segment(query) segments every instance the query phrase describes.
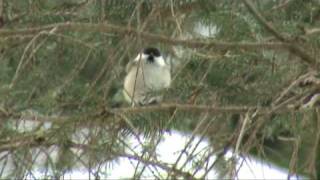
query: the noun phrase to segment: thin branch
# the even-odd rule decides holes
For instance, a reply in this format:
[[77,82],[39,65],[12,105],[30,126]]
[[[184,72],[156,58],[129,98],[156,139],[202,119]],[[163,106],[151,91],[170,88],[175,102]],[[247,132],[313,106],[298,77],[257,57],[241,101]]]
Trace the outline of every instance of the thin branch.
[[118,26],[110,24],[102,23],[98,24],[86,23],[74,23],[68,22],[66,23],[59,23],[42,26],[34,28],[18,29],[14,30],[10,30],[6,29],[0,30],[0,37],[20,36],[29,36],[33,34],[36,34],[42,31],[49,31],[54,28],[56,28],[57,32],[65,31],[88,32],[102,32],[109,33],[111,32],[123,36],[127,35],[134,36],[142,38],[146,41],[152,42],[163,43],[173,45],[178,45],[190,48],[204,48],[208,49],[213,48],[218,50],[233,49],[241,49],[252,50],[263,49],[282,50],[280,49],[288,50],[299,57],[313,68],[318,68],[318,64],[317,64],[315,59],[308,54],[300,47],[294,44],[288,42],[283,39],[284,37],[277,35],[282,42],[266,42],[262,43],[244,42],[226,42],[216,41],[204,39],[188,39],[186,40],[182,39],[170,38],[166,36],[147,32],[142,32],[134,28]]
[[290,159],[289,168],[288,167],[289,171],[287,180],[288,178],[289,180],[291,176],[297,173],[298,154],[301,149],[299,146],[301,145],[301,139],[299,135],[293,142],[293,147],[292,154]]
[[246,5],[249,10],[263,26],[272,34],[277,38],[282,41],[286,41],[286,39],[283,35],[276,31],[276,29],[270,24],[272,23],[267,22],[267,20],[260,14],[256,8],[255,8],[250,0],[243,0],[244,4]]
[[242,141],[248,121],[250,121],[251,117],[251,113],[248,111],[246,114],[242,125],[241,128],[236,144],[234,155],[237,157],[238,157],[240,149],[240,145]]
[[233,177],[233,179],[236,179],[237,172],[236,168],[236,164],[238,161],[238,160],[240,153],[240,145],[243,139],[245,133],[246,127],[249,122],[255,116],[258,111],[252,114],[251,111],[253,110],[249,110],[246,114],[241,127],[239,135],[237,139],[235,148],[234,153],[232,158],[233,162],[232,166],[230,167],[232,168],[230,172],[231,173],[231,177]]
[[286,1],[281,3],[277,5],[272,7],[269,11],[273,11],[278,10],[285,8],[290,4],[288,3],[292,0],[286,0]]
[[[34,55],[39,49],[46,41],[48,37],[48,36],[39,43],[38,43],[36,47],[32,49],[31,48],[32,45],[34,45],[36,41],[41,35],[46,34],[50,35],[50,34],[54,33],[54,32],[56,28],[54,28],[47,32],[42,31],[33,38],[28,44],[25,49],[23,54],[22,55],[19,63],[13,78],[12,79],[12,80],[9,87],[12,88],[16,83],[21,73],[21,71],[29,62]],[[28,57],[25,57],[29,48],[30,50],[31,51]]]
[[287,95],[288,95],[289,92],[300,83],[309,77],[312,76],[316,75],[316,72],[315,71],[311,71],[301,75],[290,83],[290,85],[285,88],[272,104],[274,106],[278,105],[283,98]]
[[136,160],[143,163],[151,165],[156,166],[168,172],[172,171],[176,174],[181,176],[187,179],[196,179],[190,173],[182,171],[182,170],[177,169],[173,167],[170,166],[172,165],[163,162],[150,160],[147,160],[138,156],[134,156],[129,154],[119,154],[120,157],[125,157],[127,158]]
[[184,40],[180,39],[170,38],[166,36],[162,35],[145,32],[142,32],[136,29],[128,27],[124,27],[103,23],[105,24],[79,23],[72,23],[69,22],[65,23],[59,23],[33,28],[10,30],[6,29],[0,30],[0,38],[4,37],[13,36],[22,36],[36,34],[42,31],[49,31],[54,28],[57,28],[57,32],[65,31],[90,32],[103,32],[108,33],[112,32],[121,35],[128,35],[139,36],[147,41],[155,42],[159,42],[174,45],[180,45],[185,47],[194,48],[204,48],[227,49],[246,49],[250,50],[263,49],[272,49],[276,50],[281,49],[286,49],[290,48],[290,44],[286,43],[277,42],[271,43],[263,43],[241,42],[242,43],[234,42],[224,42],[203,40],[193,39]]
[[[199,130],[203,123],[205,123],[208,117],[208,113],[205,114],[205,115],[197,125],[193,131],[191,136],[188,141],[185,145],[181,152],[177,158],[173,166],[173,168],[176,168],[181,159],[182,158],[184,153],[188,151],[186,150],[193,145],[192,144],[195,138],[196,138],[196,134],[200,131]],[[192,157],[188,157],[185,161],[180,168],[181,169],[185,168],[184,167]],[[194,148],[191,153],[192,154],[193,154],[197,147],[200,143],[201,141],[198,142]],[[169,175],[173,172],[169,172],[167,178],[169,178]],[[207,127],[204,129],[206,129],[205,131],[201,131],[203,132],[207,131]]]
[[[136,113],[149,112],[164,111],[168,111],[175,110],[188,112],[193,113],[199,113],[203,112],[216,113],[218,114],[223,113],[234,113],[245,114],[248,110],[252,109],[256,109],[259,108],[259,112],[257,112],[257,114],[262,115],[269,114],[269,113],[272,109],[273,108],[265,107],[263,108],[255,106],[231,106],[221,107],[205,105],[200,105],[180,104],[159,104],[161,105],[157,105],[138,107],[118,108],[110,109],[106,109],[107,112],[126,113]],[[272,113],[279,114],[286,113],[294,111],[300,111],[293,108],[286,108],[284,107],[272,112]]]
[[0,0],[0,28],[5,24],[4,17],[4,0]]
[[91,48],[90,48],[85,59],[80,63],[74,67],[74,68],[67,78],[64,81],[60,87],[59,85],[56,89],[56,92],[61,93],[62,93],[67,86],[71,84],[71,83],[84,68],[88,61],[89,61],[91,54],[92,56],[92,51],[95,49]]
[[309,29],[303,29],[306,36],[315,35],[320,33],[320,28],[313,28]]
[[221,114],[225,113],[229,114],[233,113],[238,114],[245,114],[248,110],[253,109],[258,109],[259,107],[259,112],[257,112],[257,115],[267,115],[271,113],[277,114],[281,114],[291,112],[304,112],[304,109],[299,109],[288,107],[283,107],[275,109],[271,107],[244,106],[228,106],[222,107],[203,105],[177,104],[162,104],[158,105],[154,105],[139,107],[133,107],[111,108],[105,108],[101,113],[101,110],[86,113],[86,115],[80,114],[73,116],[55,116],[47,116],[39,114],[35,115],[27,115],[11,110],[6,110],[0,111],[0,119],[4,119],[10,118],[13,120],[18,120],[22,119],[31,121],[48,122],[57,123],[59,124],[67,122],[76,121],[81,121],[82,118],[85,122],[88,118],[93,120],[105,116],[114,115],[118,116],[119,114],[126,113],[138,114],[141,113],[155,112],[164,111],[169,113],[176,110],[181,112],[198,113],[208,112],[210,114]]
[[312,67],[310,68],[318,68],[318,64],[315,58],[309,55],[305,50],[300,47],[301,45],[294,44],[294,42],[290,42],[290,40],[277,31],[272,25],[271,23],[267,22],[267,21],[258,11],[253,5],[251,1],[249,0],[242,0],[249,10],[262,25],[273,35],[282,42],[291,44],[289,47],[290,52],[291,52],[300,57],[302,57],[300,58]]
[[320,133],[319,129],[320,127],[320,111],[318,110],[316,110],[316,125],[314,128],[315,135],[314,140],[314,144],[313,144],[309,154],[307,162],[308,162],[307,168],[307,172],[310,176],[313,179],[317,179],[317,160],[319,156],[318,151],[319,153],[319,149]]

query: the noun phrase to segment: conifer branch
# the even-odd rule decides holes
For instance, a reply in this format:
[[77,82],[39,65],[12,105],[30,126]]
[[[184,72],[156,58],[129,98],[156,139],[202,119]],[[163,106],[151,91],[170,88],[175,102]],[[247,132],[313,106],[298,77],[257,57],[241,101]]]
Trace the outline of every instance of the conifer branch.
[[266,49],[272,49],[277,50],[282,49],[286,49],[290,48],[290,44],[286,43],[276,42],[254,43],[256,42],[222,42],[204,39],[187,39],[187,40],[172,38],[162,35],[146,32],[141,32],[138,30],[133,28],[108,24],[76,23],[66,22],[68,23],[59,23],[42,26],[31,28],[11,30],[4,29],[0,31],[0,38],[7,38],[11,36],[29,36],[44,31],[49,31],[56,27],[56,32],[66,31],[89,32],[111,32],[120,35],[140,36],[142,38],[147,41],[164,43],[172,45],[179,45],[190,48],[204,48],[227,49],[245,49],[249,50]]
[[206,105],[201,105],[179,104],[160,104],[162,105],[157,105],[138,107],[120,108],[110,109],[106,109],[107,111],[119,113],[141,113],[150,112],[167,111],[171,111],[175,110],[180,111],[193,113],[197,113],[208,112],[212,114],[231,113],[245,114],[246,113],[250,110],[259,108],[259,110],[256,114],[263,115],[268,114],[271,112],[276,114],[280,114],[285,113],[296,111],[300,111],[293,108],[288,108],[286,107],[280,108],[274,111],[269,107],[247,106],[229,106],[221,107]]
[[317,69],[318,69],[319,64],[318,64],[316,59],[313,57],[305,50],[300,47],[302,46],[301,44],[297,44],[280,33],[276,30],[270,22],[267,22],[267,21],[258,11],[254,6],[250,0],[243,0],[244,3],[252,14],[254,15],[258,22],[259,22],[273,35],[282,42],[291,44],[287,47],[289,47],[289,51],[298,56],[312,68]]

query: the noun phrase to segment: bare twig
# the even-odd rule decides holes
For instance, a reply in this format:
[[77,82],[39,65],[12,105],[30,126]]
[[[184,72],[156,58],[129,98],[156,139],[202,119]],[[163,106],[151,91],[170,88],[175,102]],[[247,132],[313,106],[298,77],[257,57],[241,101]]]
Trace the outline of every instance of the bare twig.
[[39,43],[36,47],[32,49],[27,59],[26,57],[25,57],[28,50],[31,49],[31,44],[32,46],[41,35],[45,34],[49,35],[55,32],[56,28],[52,28],[49,32],[43,31],[36,35],[28,44],[25,49],[20,61],[13,78],[10,85],[10,88],[14,88],[13,87],[16,83],[20,75],[21,71],[31,59],[32,57],[45,42],[46,42],[47,38],[46,38]]
[[283,2],[281,2],[281,3],[277,5],[272,7],[269,11],[273,11],[281,9],[287,7],[287,6],[291,0],[287,0]]
[[246,114],[241,127],[240,132],[237,139],[236,144],[233,155],[232,160],[233,161],[231,173],[231,177],[235,178],[237,174],[236,165],[237,162],[240,154],[240,145],[244,136],[247,124],[250,122],[253,117],[257,115],[258,110],[257,109],[254,113],[250,112],[253,110],[249,110]]
[[317,64],[315,59],[308,54],[302,49],[298,46],[294,44],[290,43],[283,39],[284,37],[277,35],[282,42],[253,43],[251,42],[224,42],[209,40],[200,40],[190,39],[186,40],[171,38],[161,35],[146,32],[142,32],[136,29],[128,27],[123,27],[105,23],[103,24],[79,23],[59,23],[33,28],[22,29],[12,30],[0,30],[0,38],[2,37],[15,36],[19,35],[23,36],[27,35],[36,34],[42,31],[47,31],[51,29],[56,27],[58,31],[63,31],[68,30],[82,32],[111,32],[115,33],[119,35],[130,35],[143,38],[145,41],[154,42],[159,42],[172,45],[180,45],[185,47],[194,48],[212,48],[225,50],[226,49],[244,49],[248,50],[267,49],[279,50],[281,49],[288,50],[301,58],[302,60],[311,65],[312,68],[318,68]]
[[57,87],[56,90],[57,93],[61,93],[76,77],[83,69],[89,60],[93,50],[94,49],[90,48],[85,59],[80,63],[76,66],[75,67],[73,70],[65,80],[62,84],[62,85]]
[[311,68],[315,68],[316,69],[318,68],[318,64],[315,58],[309,55],[305,50],[300,47],[301,46],[293,43],[295,42],[290,42],[290,40],[286,37],[280,33],[273,27],[271,23],[267,22],[265,18],[260,14],[256,8],[255,8],[250,0],[242,0],[249,10],[264,27],[273,35],[282,42],[291,43],[289,50],[293,53],[300,57],[304,61],[308,64],[309,64]]
[[283,35],[276,31],[274,27],[268,22],[265,19],[258,11],[253,5],[251,1],[249,0],[243,0],[244,4],[246,5],[249,10],[263,26],[272,34],[277,38],[282,41],[286,41],[286,39]]
[[299,76],[298,78],[291,82],[289,86],[285,88],[277,98],[272,104],[274,106],[278,104],[282,99],[283,101],[283,99],[290,91],[291,90],[304,80],[309,77],[312,76],[313,76],[317,73],[313,71],[309,71],[311,72],[308,72]]
[[320,112],[317,108],[316,113],[316,125],[314,129],[314,132],[316,132],[316,135],[314,141],[313,147],[311,148],[311,152],[309,154],[310,156],[308,158],[307,163],[308,161],[308,166],[307,171],[312,178],[313,179],[317,179],[317,165],[316,167],[317,160],[317,156],[319,156],[320,155],[316,152],[319,150],[320,132],[319,130],[320,128]]
[[[200,129],[200,128],[202,125],[206,120],[208,116],[207,112],[205,115],[197,125],[193,131],[191,136],[188,141],[185,145],[181,152],[177,158],[174,164],[173,163],[173,168],[175,169],[180,161],[184,153],[185,153],[196,137],[196,135]],[[168,178],[169,176],[172,172],[169,172],[168,174]],[[182,169],[183,167],[186,163],[185,162],[181,168]],[[188,160],[189,159],[185,160],[188,161]]]
[[246,49],[250,50],[263,49],[272,49],[276,50],[281,49],[286,49],[290,48],[290,44],[284,43],[276,43],[278,42],[270,43],[262,43],[240,42],[242,43],[234,42],[229,42],[209,41],[205,40],[201,41],[192,39],[185,40],[170,38],[166,36],[162,35],[145,32],[140,32],[139,30],[128,27],[123,27],[105,23],[103,24],[81,23],[74,23],[69,22],[65,23],[58,23],[34,28],[30,28],[13,30],[5,30],[7,29],[0,30],[0,38],[4,37],[21,35],[22,36],[36,34],[42,31],[48,31],[56,27],[58,32],[69,30],[73,31],[84,32],[111,32],[115,33],[119,35],[127,35],[140,36],[147,41],[155,42],[159,42],[174,45],[179,45],[191,48],[205,48],[228,49]]
[[[180,104],[163,104],[159,105],[147,106],[142,107],[126,108],[121,108],[109,109],[108,111],[121,113],[138,113],[147,112],[164,111],[168,111],[176,109],[179,111],[183,111],[187,112],[198,113],[203,112],[216,113],[220,114],[221,113],[234,113],[245,114],[248,110],[252,109],[256,109],[259,108],[259,112],[256,114],[260,115],[269,114],[272,109],[270,108],[265,107],[265,108],[261,107],[251,106],[234,106],[220,107],[204,105],[200,105]],[[273,113],[277,114],[286,113],[294,111],[299,111],[292,108],[288,108],[284,107],[274,111]]]
[[298,160],[298,152],[300,148],[299,146],[301,145],[301,141],[300,139],[302,138],[298,137],[293,141],[293,149],[289,165],[289,169],[288,178],[286,179],[290,179],[290,176],[295,174],[298,172],[296,172]]
[[234,154],[236,157],[240,155],[239,154],[240,145],[242,141],[245,131],[246,126],[248,122],[249,120],[250,122],[251,116],[251,115],[249,111],[246,114],[243,122],[241,128],[236,144],[234,152]]
[[305,35],[310,36],[311,35],[315,35],[320,33],[320,28],[313,28],[309,29],[304,29]]

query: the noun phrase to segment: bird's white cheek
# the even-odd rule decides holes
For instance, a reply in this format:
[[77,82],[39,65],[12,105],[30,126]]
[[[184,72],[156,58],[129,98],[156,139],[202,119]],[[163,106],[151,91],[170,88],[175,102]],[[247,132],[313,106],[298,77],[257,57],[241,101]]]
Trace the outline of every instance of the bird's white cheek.
[[166,64],[162,56],[158,57],[157,58],[156,56],[155,61],[158,65],[162,67],[166,65]]

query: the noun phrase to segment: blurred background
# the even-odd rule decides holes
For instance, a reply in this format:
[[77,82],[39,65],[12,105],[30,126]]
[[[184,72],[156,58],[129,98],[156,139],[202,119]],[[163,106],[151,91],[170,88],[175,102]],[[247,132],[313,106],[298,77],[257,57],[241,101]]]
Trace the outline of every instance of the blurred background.
[[[238,178],[241,161],[249,156],[284,169],[288,178],[300,176],[315,179],[320,176],[319,142],[320,136],[320,113],[317,105],[320,82],[318,78],[319,60],[320,2],[316,0],[246,0],[234,1],[212,0],[0,0],[0,178],[45,178],[60,179],[70,172],[81,169],[91,174],[93,179],[107,178],[106,174],[115,170],[113,166],[123,159],[135,160],[133,178],[142,179],[145,171],[152,172],[149,177],[160,179],[195,178],[210,178],[209,173],[216,172],[216,178]],[[132,108],[123,101],[121,92],[125,75],[125,65],[147,46],[158,47],[170,65],[173,79],[170,89],[164,93],[164,101],[159,105]],[[183,135],[184,146],[175,153],[175,161],[161,162],[159,152],[160,145],[168,133]],[[205,142],[200,152],[193,147]],[[172,149],[173,143],[165,148]],[[265,178],[272,178],[270,173]]]

